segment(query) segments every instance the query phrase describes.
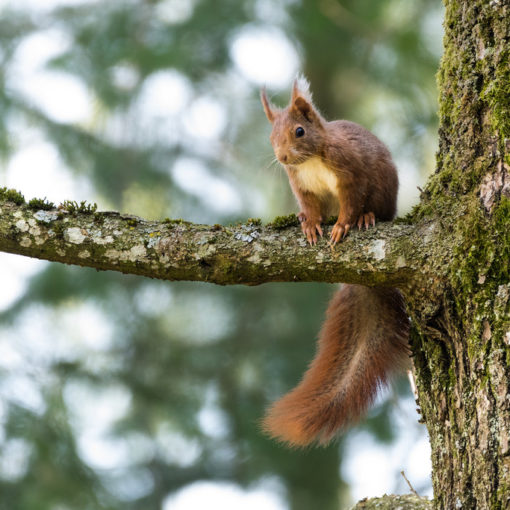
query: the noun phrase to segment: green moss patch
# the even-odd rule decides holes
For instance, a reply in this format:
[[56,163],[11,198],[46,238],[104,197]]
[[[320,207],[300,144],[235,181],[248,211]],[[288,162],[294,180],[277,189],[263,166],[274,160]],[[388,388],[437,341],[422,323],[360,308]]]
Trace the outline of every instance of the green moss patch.
[[82,213],[87,214],[92,214],[96,212],[97,208],[97,203],[89,203],[85,201],[78,202],[74,201],[66,200],[58,207],[72,214]]
[[55,204],[53,202],[49,201],[45,198],[44,199],[32,198],[28,203],[28,208],[34,210],[51,210],[55,208]]
[[25,201],[24,197],[21,193],[16,190],[12,189],[9,189],[5,187],[1,187],[0,190],[0,199],[12,202],[18,205],[21,205],[25,203]]
[[278,216],[274,218],[274,220],[266,225],[278,230],[293,226],[299,226],[299,220],[295,214],[284,216]]

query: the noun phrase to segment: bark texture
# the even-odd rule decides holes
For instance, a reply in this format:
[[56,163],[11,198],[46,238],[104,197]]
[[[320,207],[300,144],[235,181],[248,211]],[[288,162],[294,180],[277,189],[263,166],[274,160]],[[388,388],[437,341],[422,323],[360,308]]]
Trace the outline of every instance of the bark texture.
[[446,0],[445,51],[439,73],[440,101],[440,141],[436,172],[429,181],[424,197],[414,216],[416,222],[425,217],[439,221],[438,234],[447,240],[448,249],[434,255],[437,264],[445,267],[446,280],[438,281],[425,292],[408,293],[408,305],[414,320],[413,344],[421,409],[431,437],[435,507],[443,509],[510,509],[510,324],[509,320],[510,190],[510,12],[508,0]]
[[419,231],[411,225],[382,223],[375,229],[352,234],[345,242],[333,248],[323,239],[314,247],[309,247],[298,226],[285,226],[298,220],[294,217],[270,226],[262,226],[258,220],[231,227],[198,225],[183,221],[150,222],[137,217],[112,212],[70,211],[65,208],[44,210],[0,196],[0,250],[43,259],[170,280],[198,280],[221,284],[240,284],[253,285],[277,281],[311,281],[356,283],[399,286],[427,270],[427,247],[421,240],[430,229],[430,225]]
[[421,412],[429,430],[432,448],[434,507],[438,509],[510,509],[510,104],[510,5],[508,0],[445,0],[445,51],[439,74],[440,102],[440,139],[436,170],[422,195],[421,203],[404,223],[379,225],[375,230],[352,234],[334,250],[323,240],[315,247],[308,247],[297,226],[262,226],[256,221],[231,227],[194,225],[182,221],[148,222],[132,216],[81,210],[34,208],[4,189],[0,195],[0,250],[50,260],[174,280],[200,280],[223,284],[257,284],[273,281],[319,281],[398,286],[404,293],[409,312],[413,319],[412,345]]

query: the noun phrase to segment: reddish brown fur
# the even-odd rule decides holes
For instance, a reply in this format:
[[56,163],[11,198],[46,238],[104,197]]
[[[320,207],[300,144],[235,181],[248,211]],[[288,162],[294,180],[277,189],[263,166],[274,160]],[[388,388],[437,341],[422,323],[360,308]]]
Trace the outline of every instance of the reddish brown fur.
[[304,446],[316,440],[326,444],[340,429],[359,420],[373,401],[379,387],[385,384],[392,372],[407,367],[410,361],[407,345],[407,338],[409,325],[401,294],[397,289],[385,288],[371,288],[354,285],[346,285],[334,295],[328,308],[326,320],[320,334],[317,354],[299,385],[271,407],[264,421],[264,428],[272,436],[296,446]]
[[[305,161],[312,156],[319,156],[324,163],[335,175],[338,183],[336,199],[341,205],[338,223],[354,225],[361,214],[373,212],[379,220],[390,220],[395,216],[398,185],[397,173],[388,149],[376,136],[358,124],[344,120],[326,122],[312,104],[299,94],[299,90],[295,88],[290,105],[284,111],[272,108],[264,92],[262,96],[266,113],[273,125],[271,140],[276,156],[283,163],[291,181],[296,165]],[[328,202],[316,196],[306,196],[307,192],[294,185],[293,190],[305,216],[316,221],[319,216],[328,217]],[[295,138],[295,129],[299,126],[304,126],[306,133],[302,138]],[[301,107],[296,106],[296,100]]]
[[[264,428],[272,436],[296,446],[304,446],[314,441],[329,442],[340,429],[360,419],[373,401],[379,387],[385,384],[392,372],[409,364],[407,340],[409,326],[401,293],[396,289],[346,285],[332,298],[320,336],[317,354],[300,384],[271,407],[264,421]],[[270,104],[264,90],[261,95],[266,114],[273,126],[271,141],[276,155],[285,168],[292,189],[301,207],[302,228],[311,244],[316,243],[316,232],[322,233],[320,226],[322,219],[328,216],[336,205],[339,212],[337,223],[332,231],[332,238],[335,243],[364,215],[371,213],[378,219],[389,220],[395,216],[398,185],[397,173],[388,150],[376,136],[355,123],[343,120],[327,122],[314,107],[307,89],[301,91],[296,81],[289,106],[283,110],[276,109]],[[297,174],[300,165],[317,156],[328,172],[332,172],[336,180],[335,194],[327,186],[317,194],[301,187]],[[296,137],[296,127],[304,127],[305,136]]]

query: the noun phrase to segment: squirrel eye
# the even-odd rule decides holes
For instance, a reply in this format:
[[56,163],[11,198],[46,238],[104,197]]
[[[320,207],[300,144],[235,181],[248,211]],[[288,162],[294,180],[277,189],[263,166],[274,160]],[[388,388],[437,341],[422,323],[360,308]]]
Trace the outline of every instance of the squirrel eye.
[[305,130],[300,126],[296,128],[295,132],[295,136],[299,138],[300,137],[301,137],[305,134]]

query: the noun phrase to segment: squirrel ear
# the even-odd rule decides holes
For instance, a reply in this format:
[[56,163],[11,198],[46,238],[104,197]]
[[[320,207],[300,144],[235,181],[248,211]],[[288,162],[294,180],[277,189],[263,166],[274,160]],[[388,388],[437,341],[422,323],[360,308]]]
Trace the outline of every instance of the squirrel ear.
[[311,121],[314,113],[314,110],[312,104],[305,100],[303,97],[299,96],[293,101],[292,106],[293,108],[303,114],[303,115],[307,120]]
[[271,124],[272,123],[274,122],[276,116],[274,107],[271,104],[267,97],[266,90],[264,86],[261,90],[260,94],[261,100],[266,116]]
[[312,121],[312,118],[316,117],[314,107],[311,101],[311,95],[310,95],[308,82],[302,77],[295,80],[293,84],[291,103],[290,107],[295,111],[300,112],[307,120]]

